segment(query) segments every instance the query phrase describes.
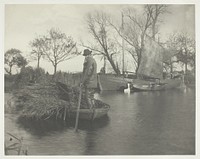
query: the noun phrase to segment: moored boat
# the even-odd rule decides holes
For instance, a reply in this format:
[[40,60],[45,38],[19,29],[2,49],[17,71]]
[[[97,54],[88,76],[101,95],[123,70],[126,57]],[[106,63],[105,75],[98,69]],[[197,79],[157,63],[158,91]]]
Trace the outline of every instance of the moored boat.
[[[79,112],[79,119],[89,120],[93,120],[106,116],[110,108],[110,106],[106,104],[107,105],[105,105],[101,107],[95,107],[90,109],[90,108],[86,109],[84,108],[85,109],[80,109]],[[69,111],[70,117],[71,118],[76,118],[77,110],[78,109],[72,109]]]
[[156,42],[154,40],[147,36],[145,40],[145,43],[144,48],[142,52],[142,56],[139,67],[137,72],[138,78],[139,79],[134,80],[131,83],[131,90],[134,91],[156,91],[170,89],[176,88],[180,86],[182,82],[181,76],[180,74],[180,78],[172,79],[163,79],[163,63],[164,59],[163,56],[164,52],[164,48],[161,46]]
[[131,88],[132,91],[158,91],[170,89],[176,88],[180,86],[181,84],[181,80],[176,79],[178,80],[166,79],[168,80],[163,80],[163,81],[159,83],[153,82],[137,83],[139,82],[132,83]]
[[98,77],[98,85],[100,90],[103,91],[108,90],[115,91],[122,90],[127,87],[127,83],[131,82],[134,80],[130,78],[125,78],[121,76],[118,76],[110,74],[99,74]]

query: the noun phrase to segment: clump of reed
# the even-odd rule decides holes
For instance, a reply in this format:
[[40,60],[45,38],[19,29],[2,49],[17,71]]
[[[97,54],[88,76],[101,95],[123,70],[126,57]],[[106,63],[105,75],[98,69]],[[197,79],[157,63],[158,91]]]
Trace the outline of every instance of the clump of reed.
[[61,94],[58,88],[55,83],[50,83],[48,84],[35,84],[28,86],[24,87],[23,89],[17,90],[14,94],[16,98],[16,109],[20,112],[20,116],[22,117],[38,119],[47,119],[52,117],[61,118],[63,110],[65,109],[69,109],[69,102],[66,101],[60,98]]
[[[46,120],[51,118],[56,119],[61,119],[65,120],[69,114],[71,108],[76,108],[78,104],[79,89],[78,87],[74,87],[58,82],[51,82],[53,83],[39,84],[35,84],[27,86],[22,89],[18,90],[13,94],[16,98],[16,107],[20,114],[20,117],[26,118],[30,118],[38,120]],[[81,106],[84,108],[87,107],[87,104],[85,96],[83,91],[83,93],[81,102]],[[106,104],[102,102],[94,99],[96,108],[97,107],[101,107],[105,105]],[[93,98],[92,95],[91,98]]]

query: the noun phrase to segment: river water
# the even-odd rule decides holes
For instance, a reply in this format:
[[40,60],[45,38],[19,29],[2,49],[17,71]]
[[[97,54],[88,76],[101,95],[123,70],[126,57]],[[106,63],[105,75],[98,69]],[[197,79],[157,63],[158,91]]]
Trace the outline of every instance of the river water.
[[28,155],[195,155],[195,88],[188,88],[186,89],[177,89],[165,91],[149,92],[136,92],[129,94],[118,92],[109,91],[96,94],[96,97],[112,106],[107,116],[99,120],[92,122],[79,121],[79,131],[74,133],[74,122],[33,122],[17,119],[17,116],[13,114],[5,114],[5,132],[12,132],[14,135],[23,137],[23,143],[28,149]]

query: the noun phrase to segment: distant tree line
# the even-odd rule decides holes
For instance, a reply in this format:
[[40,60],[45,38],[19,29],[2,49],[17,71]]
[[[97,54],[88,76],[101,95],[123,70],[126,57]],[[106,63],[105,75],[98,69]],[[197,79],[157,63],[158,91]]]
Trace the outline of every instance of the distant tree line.
[[[31,56],[35,59],[33,60],[37,60],[37,68],[41,67],[40,66],[40,62],[41,58],[47,60],[53,65],[54,69],[54,74],[56,73],[58,64],[59,64],[64,61],[68,60],[79,54],[76,44],[73,40],[72,37],[66,36],[66,34],[62,32],[58,29],[53,28],[48,31],[46,35],[41,35],[37,37],[33,40],[30,43],[31,49],[32,47]],[[21,51],[16,49],[11,49],[5,52],[5,70],[7,73],[12,74],[12,66],[16,66],[20,68],[24,67],[28,64],[27,59],[24,58]]]

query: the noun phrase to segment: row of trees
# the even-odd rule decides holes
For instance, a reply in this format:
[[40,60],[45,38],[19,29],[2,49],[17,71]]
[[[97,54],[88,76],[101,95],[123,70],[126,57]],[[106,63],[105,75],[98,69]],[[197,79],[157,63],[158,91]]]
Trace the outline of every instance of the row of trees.
[[[39,36],[29,43],[32,49],[31,54],[34,60],[37,60],[37,68],[41,67],[40,66],[40,62],[41,58],[43,58],[49,61],[53,65],[54,69],[54,74],[56,73],[58,64],[62,62],[70,59],[76,55],[80,54],[77,49],[76,43],[73,41],[72,37],[66,36],[66,34],[61,32],[60,30],[53,28],[46,33],[48,34]],[[26,59],[22,56],[21,51],[20,51],[16,49],[9,49],[5,54],[5,63],[8,67],[5,67],[5,71],[10,74],[12,74],[12,68],[15,64],[18,67],[25,67],[28,63]]]
[[70,59],[76,55],[80,54],[78,51],[76,44],[73,40],[72,37],[66,36],[66,34],[61,32],[60,30],[52,28],[48,33],[47,35],[44,35],[34,39],[30,44],[32,48],[32,50],[31,54],[36,58],[37,62],[37,66],[39,69],[40,64],[40,60],[42,57],[48,60],[53,65],[54,69],[54,74],[56,73],[58,64],[62,62]]
[[[131,8],[124,9],[122,12],[122,22],[118,26],[112,17],[104,12],[89,13],[86,18],[87,28],[89,32],[92,36],[95,41],[94,44],[87,45],[82,42],[81,41],[81,45],[92,50],[98,55],[105,59],[109,62],[113,69],[116,74],[120,74],[121,72],[118,63],[114,57],[122,52],[122,48],[121,39],[123,39],[126,43],[125,51],[131,54],[133,58],[135,66],[135,70],[136,74],[141,60],[141,54],[143,50],[146,36],[150,37],[159,43],[165,48],[167,56],[165,57],[170,57],[173,55],[176,57],[175,60],[171,60],[171,58],[165,58],[164,65],[166,70],[170,70],[170,72],[173,72],[173,63],[180,63],[185,65],[185,69],[187,73],[188,66],[194,67],[195,63],[195,41],[186,34],[184,33],[180,33],[172,34],[167,41],[161,43],[159,39],[159,28],[162,23],[162,18],[164,14],[169,14],[167,5],[144,5],[142,12],[137,13],[139,12],[135,9]],[[77,44],[73,41],[72,37],[68,37],[68,36],[57,29],[52,29],[45,35],[41,35],[36,38],[29,43],[32,49],[31,54],[37,62],[37,67],[40,68],[40,61],[42,57],[47,60],[54,66],[54,74],[56,73],[58,64],[62,62],[70,59],[79,54],[77,47]],[[22,56],[20,51],[15,49],[11,49],[6,52],[5,57],[5,63],[8,67],[4,69],[7,73],[11,74],[13,65],[20,67],[27,65],[27,60]]]

